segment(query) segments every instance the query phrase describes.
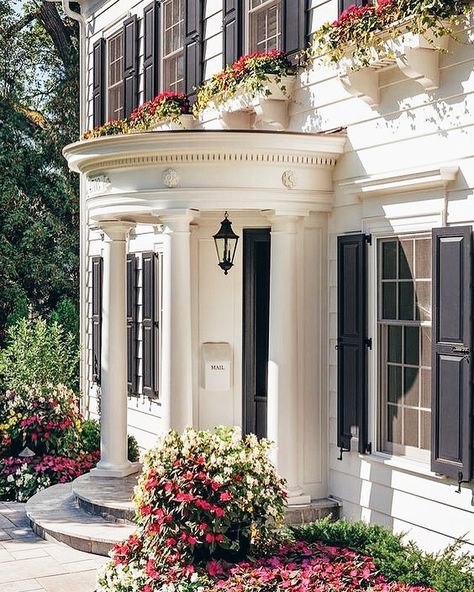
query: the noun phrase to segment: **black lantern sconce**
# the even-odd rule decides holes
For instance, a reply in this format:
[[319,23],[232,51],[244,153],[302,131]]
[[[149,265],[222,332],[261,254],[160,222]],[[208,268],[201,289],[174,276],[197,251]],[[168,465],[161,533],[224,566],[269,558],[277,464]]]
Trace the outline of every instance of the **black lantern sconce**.
[[225,275],[227,275],[229,270],[232,268],[236,251],[239,236],[234,233],[231,222],[228,218],[228,213],[226,210],[224,219],[221,223],[221,226],[218,232],[213,236],[216,248],[219,264]]

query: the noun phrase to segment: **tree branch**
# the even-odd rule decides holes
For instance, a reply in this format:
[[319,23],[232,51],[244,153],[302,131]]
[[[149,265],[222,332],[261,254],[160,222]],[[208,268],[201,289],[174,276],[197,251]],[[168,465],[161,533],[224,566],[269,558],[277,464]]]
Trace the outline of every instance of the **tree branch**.
[[46,31],[50,36],[61,60],[65,66],[69,65],[72,52],[72,43],[70,31],[69,31],[58,12],[56,5],[48,2],[44,2],[40,5],[38,16]]
[[27,14],[13,24],[10,28],[6,30],[5,34],[5,38],[12,38],[24,28],[28,25],[39,16],[39,10],[35,11]]

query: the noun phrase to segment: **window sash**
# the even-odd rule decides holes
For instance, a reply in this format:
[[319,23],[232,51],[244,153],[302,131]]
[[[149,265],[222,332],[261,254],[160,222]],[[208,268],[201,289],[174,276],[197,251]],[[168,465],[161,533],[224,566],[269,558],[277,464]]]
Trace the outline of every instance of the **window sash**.
[[[417,240],[430,239],[429,235],[421,234],[380,237],[377,242],[377,331],[379,347],[379,354],[377,358],[377,371],[380,396],[377,402],[378,450],[385,454],[405,457],[424,464],[430,462],[430,440],[431,408],[426,405],[426,393],[430,393],[431,346],[428,347],[428,358],[424,353],[424,343],[423,338],[426,333],[426,329],[430,329],[429,342],[431,344],[431,318],[417,318],[416,293],[419,283],[427,283],[431,289],[431,278],[427,278],[426,259],[421,279],[417,278],[417,268],[416,247],[414,252],[410,271],[412,278],[406,277],[400,279],[400,252],[402,241],[412,241],[414,246]],[[413,319],[399,319],[399,303],[398,284],[411,281],[414,285],[413,304]],[[395,318],[383,318],[383,286],[384,282],[394,282],[397,287],[396,310]],[[396,256],[396,270],[390,279],[384,278],[383,244],[392,241],[397,245]],[[417,363],[408,359],[405,351],[406,343],[406,331],[418,327],[418,340]],[[400,359],[389,359],[388,347],[390,326],[400,328]],[[400,443],[388,440],[388,419],[389,409],[393,413],[399,412],[399,425],[391,428],[400,430]],[[400,391],[395,401],[389,401],[388,375],[391,369],[394,373],[392,379]],[[416,381],[417,399],[410,401],[410,380]],[[414,422],[416,426],[416,447],[407,441],[407,436],[413,436]],[[421,448],[423,441],[429,448]],[[414,369],[417,375],[412,376]]]
[[[282,0],[250,0],[248,15],[249,25],[249,51],[268,51],[282,48]],[[276,28],[274,32],[269,32],[269,19],[272,11],[276,12]],[[264,19],[264,29],[263,36],[259,37],[260,32],[258,31],[259,21],[260,17]]]
[[107,44],[107,120],[123,119],[124,111],[123,74],[123,49],[123,32],[121,31],[108,39]]
[[163,14],[162,23],[162,72],[163,88],[167,90],[171,90],[175,92],[184,92],[184,0],[167,0],[162,7]]

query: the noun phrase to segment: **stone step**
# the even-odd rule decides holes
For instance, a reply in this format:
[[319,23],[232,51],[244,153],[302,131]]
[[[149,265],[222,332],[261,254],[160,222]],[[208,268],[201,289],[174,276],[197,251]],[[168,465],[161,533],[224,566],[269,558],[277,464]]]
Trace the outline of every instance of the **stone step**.
[[26,511],[31,527],[35,533],[47,540],[51,539],[62,542],[75,549],[85,552],[106,556],[114,544],[127,538],[134,531],[134,526],[127,523],[113,522],[87,512],[79,506],[72,489],[72,483],[55,485],[34,495],[26,504]]

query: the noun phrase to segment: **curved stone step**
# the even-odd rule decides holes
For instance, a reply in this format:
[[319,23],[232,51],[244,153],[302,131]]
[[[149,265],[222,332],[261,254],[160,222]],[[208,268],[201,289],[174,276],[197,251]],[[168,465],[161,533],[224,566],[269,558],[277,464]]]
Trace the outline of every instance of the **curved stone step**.
[[75,549],[82,551],[106,556],[114,544],[127,538],[134,531],[134,525],[107,521],[103,517],[90,514],[78,506],[77,502],[72,490],[72,483],[55,485],[34,495],[26,504],[26,512],[34,532],[45,539],[52,539],[62,542]]

